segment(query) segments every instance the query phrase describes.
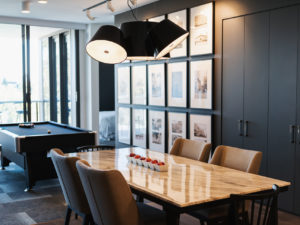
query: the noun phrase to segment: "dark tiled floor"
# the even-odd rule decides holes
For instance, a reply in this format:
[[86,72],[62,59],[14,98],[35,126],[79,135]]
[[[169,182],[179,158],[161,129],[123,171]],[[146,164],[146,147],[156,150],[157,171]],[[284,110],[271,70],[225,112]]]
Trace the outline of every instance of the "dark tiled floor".
[[[46,225],[63,225],[66,207],[58,182],[56,179],[38,182],[31,192],[24,192],[25,185],[23,173],[23,170],[12,163],[5,171],[0,171],[0,225],[29,225],[39,223]],[[295,216],[284,212],[279,212],[279,225],[300,225],[300,217]],[[199,221],[191,216],[185,214],[181,216],[180,225],[199,225]],[[78,225],[82,222],[73,218],[70,224],[73,225]],[[157,207],[161,207],[153,203],[147,203]]]

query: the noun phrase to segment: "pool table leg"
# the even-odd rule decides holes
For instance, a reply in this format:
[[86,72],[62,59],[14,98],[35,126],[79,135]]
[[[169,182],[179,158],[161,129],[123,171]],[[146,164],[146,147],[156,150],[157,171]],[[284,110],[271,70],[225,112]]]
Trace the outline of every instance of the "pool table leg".
[[34,184],[34,181],[32,175],[32,170],[30,161],[30,157],[26,156],[25,159],[25,166],[24,170],[26,183],[26,187],[24,191],[25,192],[27,192],[31,190]]
[[1,170],[5,170],[5,167],[8,166],[9,166],[9,162],[11,162],[3,156],[3,153],[1,153]]

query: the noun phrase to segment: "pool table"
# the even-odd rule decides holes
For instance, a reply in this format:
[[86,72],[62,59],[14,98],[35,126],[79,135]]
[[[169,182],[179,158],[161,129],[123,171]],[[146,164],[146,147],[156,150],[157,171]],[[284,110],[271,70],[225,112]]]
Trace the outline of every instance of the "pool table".
[[0,144],[2,145],[1,162],[1,169],[4,169],[12,161],[24,169],[26,184],[25,192],[31,189],[37,180],[53,178],[57,176],[50,157],[49,156],[49,151],[53,148],[60,148],[64,152],[68,153],[76,151],[76,147],[87,145],[93,145],[97,144],[97,133],[95,132],[82,129],[50,121],[48,122],[35,122],[33,128],[21,128],[18,123],[10,124],[0,124]]

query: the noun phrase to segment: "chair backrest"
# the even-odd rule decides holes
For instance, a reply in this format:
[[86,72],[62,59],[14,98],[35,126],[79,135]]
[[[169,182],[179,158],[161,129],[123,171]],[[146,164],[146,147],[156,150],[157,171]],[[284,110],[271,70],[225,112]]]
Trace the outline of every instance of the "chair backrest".
[[[271,192],[261,194],[241,195],[237,195],[233,194],[230,196],[232,204],[232,211],[233,215],[229,217],[235,220],[230,224],[237,225],[278,225],[278,200],[279,188],[277,185],[273,185],[273,188]],[[250,201],[250,207],[248,207],[246,203]]]
[[192,159],[197,160],[204,162],[208,162],[210,152],[211,148],[211,144],[210,143],[206,143],[202,141],[198,141],[180,138],[177,138],[175,141],[173,146],[170,152],[170,154],[176,155]]
[[76,162],[81,158],[75,157],[66,157],[60,149],[52,149],[50,153],[52,161],[56,170],[57,175],[63,192],[66,203],[74,210],[86,214],[90,214],[90,209],[84,192],[78,172],[77,173]]
[[76,148],[76,151],[79,152],[86,152],[93,151],[106,150],[110,150],[115,149],[115,146],[109,145],[90,145],[86,146],[81,146]]
[[106,170],[108,171],[97,170],[93,168],[84,160],[79,160],[76,164],[88,201],[90,206],[93,218],[96,224],[101,225],[136,225],[140,224],[140,220],[137,206],[130,189],[127,183],[122,175],[119,171],[115,170]]
[[210,162],[212,164],[218,165],[242,171],[256,174],[258,173],[260,168],[262,157],[262,152],[250,150],[247,150],[234,147],[226,146],[218,146],[215,150],[215,151]]

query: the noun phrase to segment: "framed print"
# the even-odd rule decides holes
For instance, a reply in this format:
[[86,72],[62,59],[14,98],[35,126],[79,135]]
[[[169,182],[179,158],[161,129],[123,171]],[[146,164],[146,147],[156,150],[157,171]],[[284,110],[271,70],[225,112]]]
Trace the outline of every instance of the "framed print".
[[144,65],[140,66],[133,66],[132,69],[132,102],[133,104],[137,104],[146,105],[146,66]]
[[162,16],[154,17],[147,20],[150,22],[160,22],[165,19],[165,15],[163,15]]
[[211,115],[199,115],[191,114],[190,117],[190,139],[192,140],[196,140],[203,141],[207,143],[211,143]]
[[190,15],[190,54],[192,55],[211,54],[213,53],[213,3],[209,3],[197,7],[191,8]]
[[165,69],[164,64],[155,64],[153,65],[149,65],[148,68],[148,101],[149,105],[152,105],[165,106]]
[[[187,30],[187,15],[186,10],[182,10],[182,11],[175,12],[168,15],[168,19],[170,20],[185,30]],[[174,57],[179,57],[186,56],[187,54],[187,40],[185,40],[169,53],[172,59]]]
[[190,107],[193,108],[197,108],[212,109],[212,60],[210,59],[211,60],[193,61],[190,64]]
[[149,114],[149,149],[152,150],[158,151],[164,153],[165,151],[165,112],[161,111],[151,111],[150,109]]
[[168,145],[169,153],[174,143],[177,138],[186,138],[186,113],[177,113],[169,112],[168,115],[168,135],[169,143]]
[[130,108],[124,107],[119,107],[118,112],[118,141],[122,143],[128,144],[130,145],[131,130],[130,117]]
[[117,91],[118,95],[118,102],[121,103],[130,104],[130,67],[119,67],[117,70],[117,83],[118,87]]
[[186,107],[187,103],[186,98],[186,90],[187,86],[186,81],[187,77],[186,76],[187,65],[186,62],[180,62],[178,63],[172,63],[168,64],[168,106],[181,107]]
[[146,129],[147,123],[146,110],[144,109],[133,109],[132,112],[132,121],[133,139],[133,145],[144,148],[146,148]]

